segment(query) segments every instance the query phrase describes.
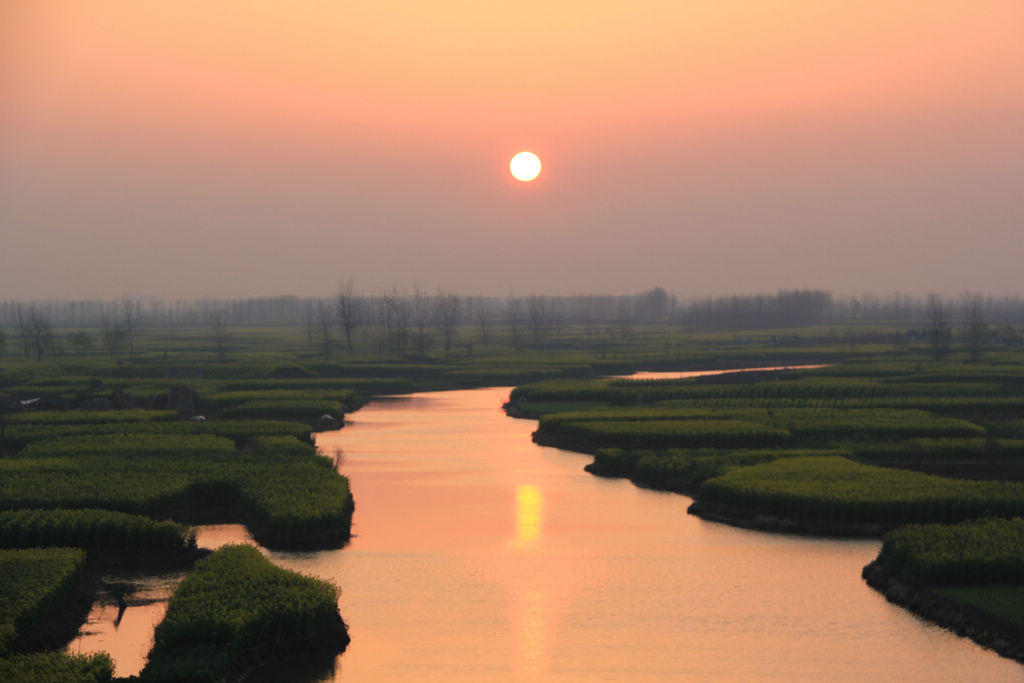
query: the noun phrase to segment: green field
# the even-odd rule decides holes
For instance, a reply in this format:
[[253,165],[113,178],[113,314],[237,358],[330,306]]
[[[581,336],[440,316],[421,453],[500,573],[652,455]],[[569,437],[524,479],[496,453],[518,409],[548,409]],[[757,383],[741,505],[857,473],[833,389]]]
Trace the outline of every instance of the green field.
[[276,566],[250,546],[227,546],[200,561],[176,589],[169,602],[165,618],[156,628],[153,647],[141,677],[147,681],[208,681],[231,680],[253,660],[282,659],[313,651],[311,644],[319,643],[318,648],[340,651],[348,641],[346,629],[338,613],[338,588],[324,581],[303,576]]

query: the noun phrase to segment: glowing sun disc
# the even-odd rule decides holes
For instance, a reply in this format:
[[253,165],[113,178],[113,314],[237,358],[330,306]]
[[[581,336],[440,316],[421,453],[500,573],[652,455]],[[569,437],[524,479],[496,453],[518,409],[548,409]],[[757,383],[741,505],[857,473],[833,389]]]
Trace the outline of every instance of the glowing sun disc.
[[533,152],[523,151],[515,155],[511,160],[509,166],[511,174],[518,180],[523,182],[530,181],[537,177],[541,170],[541,161]]

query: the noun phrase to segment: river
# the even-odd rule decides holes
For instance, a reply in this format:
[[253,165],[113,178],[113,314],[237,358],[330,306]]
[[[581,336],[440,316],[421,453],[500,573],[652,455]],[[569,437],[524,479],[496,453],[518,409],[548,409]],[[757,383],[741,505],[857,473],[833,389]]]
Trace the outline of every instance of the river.
[[[311,553],[267,552],[279,565],[335,581],[343,588],[340,607],[353,639],[347,651],[307,680],[443,682],[476,681],[851,681],[1024,680],[1024,668],[889,604],[860,579],[860,569],[878,553],[879,541],[807,539],[738,529],[686,515],[689,497],[640,489],[626,481],[597,478],[581,470],[590,457],[531,443],[535,421],[506,418],[500,408],[510,389],[492,388],[379,399],[347,417],[345,429],[316,435],[323,452],[344,451],[341,471],[350,478],[356,502],[352,542],[344,549]],[[86,628],[97,636],[76,641],[71,650],[112,649],[109,624],[97,615]],[[239,526],[203,528],[199,543],[207,547],[249,538]],[[162,606],[135,615],[134,653],[143,652]],[[120,676],[139,670],[138,655],[114,652]],[[300,680],[296,669],[290,668],[266,680]]]

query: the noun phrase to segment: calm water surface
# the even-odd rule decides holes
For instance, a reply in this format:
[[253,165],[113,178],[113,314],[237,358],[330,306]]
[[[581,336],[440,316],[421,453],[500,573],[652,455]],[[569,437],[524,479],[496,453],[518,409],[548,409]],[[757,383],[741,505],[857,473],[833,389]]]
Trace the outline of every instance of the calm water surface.
[[[510,389],[492,389],[430,393],[376,401],[348,417],[343,430],[317,435],[323,452],[345,451],[342,472],[350,477],[356,501],[352,543],[345,549],[312,553],[267,553],[280,565],[336,581],[343,589],[340,607],[353,639],[347,651],[312,677],[324,681],[576,681],[1023,681],[1024,668],[920,620],[884,600],[860,580],[860,569],[878,553],[879,542],[814,540],[741,530],[687,516],[688,497],[640,489],[623,480],[600,479],[581,471],[589,457],[531,443],[534,421],[510,419],[499,409]],[[203,530],[200,544],[212,547],[246,536],[238,527],[216,527]],[[158,617],[150,615],[149,630],[135,633],[143,654]],[[121,676],[142,665],[122,665],[122,656],[115,652]],[[292,668],[273,680],[297,680]],[[87,641],[71,649],[98,650]]]

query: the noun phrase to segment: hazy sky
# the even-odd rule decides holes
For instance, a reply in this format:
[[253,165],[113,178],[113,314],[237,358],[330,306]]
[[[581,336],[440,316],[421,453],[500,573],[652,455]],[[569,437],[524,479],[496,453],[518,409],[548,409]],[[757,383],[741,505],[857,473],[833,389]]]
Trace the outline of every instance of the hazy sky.
[[[711,1],[463,0],[345,2],[341,0],[0,0],[0,299],[49,297],[331,295],[348,278],[364,293],[391,286],[499,295],[633,292],[659,284],[682,297],[815,286],[853,294],[869,291],[1024,293],[1024,2],[1020,0],[719,0]],[[539,154],[545,170],[532,184],[512,180],[507,161],[522,148]]]

